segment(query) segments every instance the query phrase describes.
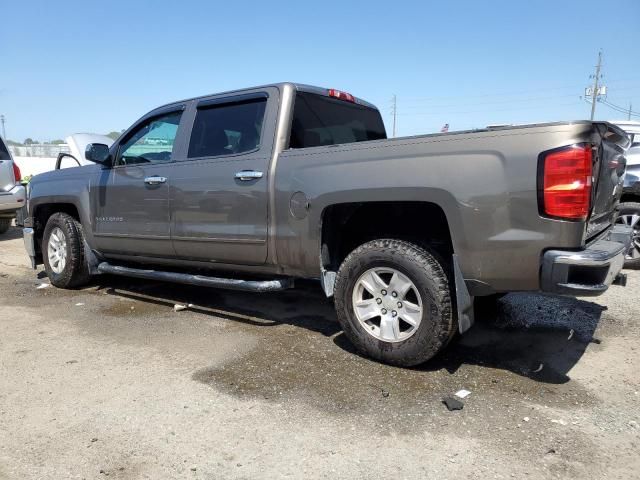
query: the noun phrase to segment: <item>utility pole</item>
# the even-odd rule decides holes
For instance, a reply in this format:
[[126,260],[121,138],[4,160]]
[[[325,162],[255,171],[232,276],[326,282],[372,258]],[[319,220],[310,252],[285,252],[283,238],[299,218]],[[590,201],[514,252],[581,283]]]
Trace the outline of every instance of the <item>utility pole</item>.
[[6,140],[5,121],[5,117],[4,115],[0,115],[0,122],[2,126],[2,138]]
[[628,119],[629,120],[631,120],[632,105],[631,101],[629,104]]
[[392,105],[393,125],[393,133],[392,135],[394,139],[396,136],[396,127],[397,107],[397,98],[395,94],[394,93],[392,100]]
[[599,85],[598,84],[600,75],[602,55],[601,49],[598,54],[598,61],[594,78],[594,82],[592,94],[592,102],[591,115],[590,119],[593,121],[595,113]]

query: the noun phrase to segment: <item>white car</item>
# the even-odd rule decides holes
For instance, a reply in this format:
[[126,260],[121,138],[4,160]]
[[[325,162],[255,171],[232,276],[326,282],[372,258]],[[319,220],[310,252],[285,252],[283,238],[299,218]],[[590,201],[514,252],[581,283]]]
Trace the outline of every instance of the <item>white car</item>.
[[18,211],[25,205],[26,195],[25,188],[21,183],[21,173],[19,167],[14,162],[9,151],[1,137],[0,138],[0,234],[5,233],[9,228]]

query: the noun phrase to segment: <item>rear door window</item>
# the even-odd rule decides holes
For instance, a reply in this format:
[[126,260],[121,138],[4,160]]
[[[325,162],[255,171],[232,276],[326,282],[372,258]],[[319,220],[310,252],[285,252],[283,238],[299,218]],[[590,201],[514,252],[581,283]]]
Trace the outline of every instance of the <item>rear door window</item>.
[[370,107],[316,94],[305,92],[298,92],[296,96],[290,141],[290,148],[302,148],[331,145],[382,139],[386,139],[386,131],[379,111]]
[[233,102],[199,106],[196,115],[189,146],[188,158],[210,157],[239,154],[257,150],[260,146],[263,123],[267,101],[267,97],[262,97]]

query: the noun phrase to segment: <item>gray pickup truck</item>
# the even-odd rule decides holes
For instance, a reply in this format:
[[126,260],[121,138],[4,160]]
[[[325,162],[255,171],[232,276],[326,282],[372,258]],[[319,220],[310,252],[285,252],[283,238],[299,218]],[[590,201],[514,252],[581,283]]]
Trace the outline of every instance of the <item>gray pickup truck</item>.
[[143,116],[112,145],[88,144],[85,157],[96,164],[37,175],[30,183],[24,239],[33,266],[43,263],[53,286],[71,288],[85,284],[92,275],[103,273],[265,293],[292,287],[294,278],[318,279],[327,296],[333,296],[338,318],[348,338],[365,354],[393,365],[412,366],[432,358],[458,332],[464,332],[473,324],[473,298],[513,291],[541,291],[572,295],[597,295],[625,278],[620,272],[631,241],[630,228],[614,225],[625,169],[625,151],[630,141],[623,131],[611,124],[585,121],[499,128],[387,139],[381,115],[374,106],[343,91],[284,83],[179,101],[156,109]]

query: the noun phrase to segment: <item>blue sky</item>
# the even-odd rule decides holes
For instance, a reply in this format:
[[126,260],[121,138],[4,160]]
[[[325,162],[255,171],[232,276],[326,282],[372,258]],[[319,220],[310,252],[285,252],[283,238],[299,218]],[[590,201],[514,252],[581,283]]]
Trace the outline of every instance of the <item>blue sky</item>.
[[[398,99],[398,135],[407,135],[437,131],[447,122],[453,130],[496,124],[588,118],[591,108],[581,99],[596,61],[598,49],[604,50],[604,82],[608,88],[608,101],[640,111],[640,0],[584,1],[437,1],[297,2],[135,1],[3,1],[0,20],[0,113],[5,114],[8,138],[50,140],[76,132],[106,132],[126,128],[146,111],[173,100],[242,87],[289,80],[345,90],[379,105],[390,131],[390,98],[395,94]],[[600,104],[595,117],[608,120],[624,116]]]

